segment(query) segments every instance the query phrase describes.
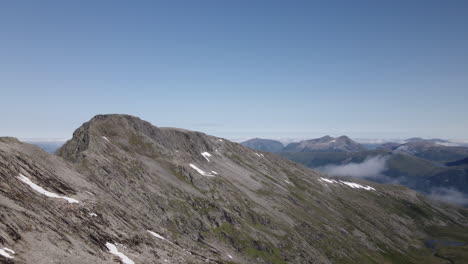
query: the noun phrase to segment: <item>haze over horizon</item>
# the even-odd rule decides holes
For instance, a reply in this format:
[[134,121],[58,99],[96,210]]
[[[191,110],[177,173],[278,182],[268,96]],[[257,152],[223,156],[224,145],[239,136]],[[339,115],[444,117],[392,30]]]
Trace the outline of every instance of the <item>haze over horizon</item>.
[[228,138],[312,138],[327,135],[346,135],[352,138],[407,138],[414,137],[456,139],[467,139],[468,125],[466,121],[468,90],[468,37],[466,33],[468,1],[392,1],[387,3],[371,1],[332,1],[321,2],[296,1],[285,4],[281,1],[240,1],[230,2],[208,1],[165,2],[143,1],[136,3],[116,1],[16,1],[0,3],[0,29],[2,33],[0,73],[2,92],[0,136],[12,136],[20,138],[71,138],[73,131],[96,114],[123,113],[137,116],[158,126],[186,128]]

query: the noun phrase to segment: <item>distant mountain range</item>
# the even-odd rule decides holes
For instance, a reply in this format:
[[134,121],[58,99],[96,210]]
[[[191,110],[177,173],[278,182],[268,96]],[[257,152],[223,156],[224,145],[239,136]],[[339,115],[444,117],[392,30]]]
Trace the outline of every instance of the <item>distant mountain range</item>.
[[360,144],[355,142],[348,137],[344,136],[336,137],[325,136],[320,138],[308,140],[301,141],[296,143],[291,143],[284,147],[282,151],[287,152],[312,152],[321,151],[344,152],[352,152],[363,151],[367,149]]
[[279,152],[283,150],[284,146],[281,142],[274,140],[255,138],[242,142],[241,144],[250,148],[262,151],[271,152]]
[[[465,165],[468,155],[468,147],[451,147],[451,141],[436,139],[410,138],[401,143],[389,142],[374,145],[370,148],[363,144],[358,143],[345,136],[337,137],[324,136],[320,138],[291,143],[279,150],[273,152],[311,168],[319,169],[331,175],[356,177],[363,178],[381,183],[397,183],[427,194],[431,196],[434,192],[447,191],[460,193],[460,199],[456,200],[447,197],[447,201],[468,205],[468,170]],[[270,140],[264,141],[278,146],[279,142]],[[437,195],[440,200],[443,196]]]

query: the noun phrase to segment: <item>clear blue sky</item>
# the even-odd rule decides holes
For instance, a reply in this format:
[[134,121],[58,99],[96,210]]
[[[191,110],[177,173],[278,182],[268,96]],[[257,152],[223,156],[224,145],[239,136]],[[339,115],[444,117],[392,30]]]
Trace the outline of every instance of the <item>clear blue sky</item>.
[[393,138],[419,136],[425,137],[468,138],[468,1],[254,1],[190,1],[19,1],[0,2],[0,135],[24,138],[69,138],[78,126],[98,113],[125,113],[139,116],[158,126],[173,126],[197,130],[224,137],[310,137],[347,134],[352,137]]

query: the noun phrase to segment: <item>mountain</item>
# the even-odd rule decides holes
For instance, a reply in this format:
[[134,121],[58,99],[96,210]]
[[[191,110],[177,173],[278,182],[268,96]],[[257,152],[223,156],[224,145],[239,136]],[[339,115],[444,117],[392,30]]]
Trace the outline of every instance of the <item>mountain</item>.
[[273,140],[267,139],[254,138],[243,142],[241,144],[250,148],[262,151],[271,152],[278,152],[282,150],[284,146],[281,142]]
[[415,156],[424,159],[438,162],[443,163],[461,159],[468,156],[468,147],[456,147],[440,145],[435,143],[424,141],[416,141],[403,144],[395,148],[395,150]]
[[451,199],[450,202],[455,202],[468,207],[468,170],[462,167],[447,167],[436,162],[416,157],[400,151],[378,150],[355,152],[286,152],[278,153],[282,156],[311,168],[321,170],[327,173],[332,174],[351,176],[365,179],[381,183],[387,183],[400,184],[423,193],[430,194],[441,189],[454,191],[459,193],[461,197],[458,201]]
[[[198,132],[172,128],[159,128],[136,117],[125,115],[98,115],[78,128],[71,139],[56,152],[58,156],[50,154],[33,145],[23,143],[13,138],[0,138],[0,261],[7,263],[213,263],[443,263],[462,263],[468,260],[465,242],[468,241],[468,211],[462,208],[432,201],[413,191],[397,185],[383,185],[355,179],[331,179],[291,161],[269,153],[255,151],[240,144]],[[455,246],[445,247],[435,244],[434,240],[461,242]]]
[[432,139],[425,139],[417,137],[413,137],[415,138],[410,138],[405,140],[406,143],[422,142],[431,143],[442,144],[447,143],[451,143],[451,142],[446,140],[434,138]]
[[367,149],[360,144],[350,139],[349,137],[345,136],[335,137],[325,136],[320,138],[310,140],[306,140],[295,143],[291,143],[286,146],[283,150],[283,152],[311,152],[322,151],[345,152],[350,152],[363,151]]

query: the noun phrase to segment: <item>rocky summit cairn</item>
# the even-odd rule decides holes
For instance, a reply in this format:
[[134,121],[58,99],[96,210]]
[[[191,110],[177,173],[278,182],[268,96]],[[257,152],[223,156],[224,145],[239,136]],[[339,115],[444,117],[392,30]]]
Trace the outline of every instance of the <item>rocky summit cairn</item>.
[[[173,128],[160,128],[138,118],[127,115],[98,115],[78,128],[68,142],[57,151],[57,156],[45,152],[36,147],[11,138],[0,138],[0,262],[11,263],[266,263],[429,263],[439,263],[442,252],[433,255],[433,248],[424,247],[424,241],[442,236],[446,239],[458,239],[467,233],[468,213],[465,209],[431,202],[415,192],[399,186],[384,185],[352,179],[329,179],[319,173],[275,155],[252,149],[225,139],[197,132]],[[453,259],[464,259],[462,255]]]

